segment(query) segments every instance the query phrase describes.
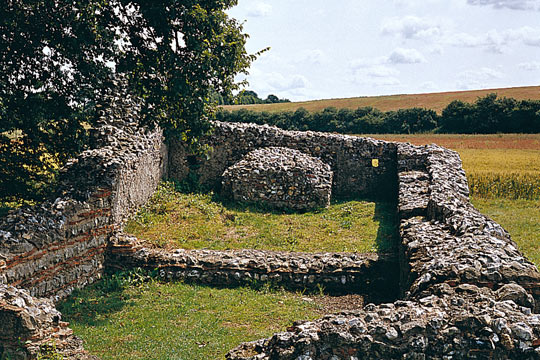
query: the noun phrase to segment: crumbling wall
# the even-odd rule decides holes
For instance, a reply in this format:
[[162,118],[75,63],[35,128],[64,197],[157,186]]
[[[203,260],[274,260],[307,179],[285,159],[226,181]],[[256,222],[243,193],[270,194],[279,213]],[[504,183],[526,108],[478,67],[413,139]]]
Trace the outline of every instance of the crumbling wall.
[[203,156],[190,155],[189,149],[179,141],[172,141],[169,154],[169,176],[174,179],[183,180],[190,174],[202,184],[217,188],[221,182],[221,176],[226,169],[239,161],[249,152],[262,147],[284,147],[294,149],[320,159],[330,166],[334,174],[332,194],[340,197],[358,195],[369,196],[375,198],[379,196],[393,196],[395,192],[396,180],[396,144],[368,138],[316,132],[287,131],[264,125],[215,122],[212,134],[201,139],[201,143],[211,146],[211,150]]
[[129,235],[117,233],[112,241],[107,263],[109,267],[119,270],[126,270],[134,268],[158,269],[160,278],[169,281],[180,280],[218,286],[237,286],[270,284],[292,290],[314,290],[323,289],[327,293],[342,294],[354,293],[361,294],[373,301],[390,301],[396,298],[399,284],[397,280],[398,266],[397,258],[394,254],[322,253],[309,253],[268,251],[248,249],[240,250],[187,250],[179,249],[172,252],[145,247],[144,243]]
[[[94,130],[92,135],[95,148],[86,151],[66,165],[61,175],[61,192],[57,198],[32,207],[21,208],[11,212],[0,221],[0,284],[18,287],[0,287],[0,313],[10,320],[0,321],[0,358],[7,356],[18,358],[34,357],[39,345],[51,340],[63,338],[70,330],[60,320],[60,314],[46,300],[35,297],[49,298],[55,301],[68,295],[76,288],[81,288],[102,276],[108,239],[116,228],[121,227],[122,220],[152,195],[166,168],[167,158],[160,129],[149,130],[137,128],[137,109],[127,94],[120,94],[113,98],[107,112],[102,114],[101,125]],[[78,349],[74,353],[82,353],[80,342],[76,337],[67,336],[66,340],[57,344],[59,351],[71,358],[71,347]],[[27,339],[21,343],[17,338]]]
[[499,225],[478,212],[469,202],[467,181],[457,153],[434,145],[421,147],[405,144],[397,144],[398,210],[400,218],[400,251],[402,300],[380,305],[369,304],[357,311],[330,315],[316,321],[296,323],[285,332],[277,334],[270,338],[243,344],[227,354],[228,360],[360,359],[540,359],[540,321],[539,306],[540,274],[537,268],[521,254],[507,232]]

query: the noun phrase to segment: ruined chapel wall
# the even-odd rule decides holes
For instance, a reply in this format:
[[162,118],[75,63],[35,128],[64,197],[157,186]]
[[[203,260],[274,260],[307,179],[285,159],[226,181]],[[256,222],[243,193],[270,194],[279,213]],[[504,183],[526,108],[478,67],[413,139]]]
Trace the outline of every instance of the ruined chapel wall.
[[[190,172],[194,173],[202,184],[216,187],[221,181],[221,176],[226,169],[239,161],[252,150],[265,147],[285,147],[301,151],[306,154],[320,159],[331,167],[334,174],[332,193],[337,196],[365,195],[372,196],[393,194],[395,185],[396,163],[396,144],[368,138],[316,132],[287,131],[274,127],[263,125],[215,122],[213,133],[200,141],[212,147],[207,156],[197,157],[195,166],[190,166],[189,162],[195,160],[190,155],[189,150],[178,141],[171,143],[169,155],[169,176],[174,179],[184,180]],[[378,166],[374,168],[372,160],[378,160]]]
[[470,204],[466,178],[457,153],[437,146],[415,146],[408,144],[397,144],[398,210],[400,221],[400,251],[402,300],[377,305],[369,304],[360,309],[326,316],[319,320],[295,323],[284,332],[276,334],[269,338],[242,344],[227,354],[227,360],[367,359],[540,359],[540,315],[539,302],[540,274],[534,265],[526,259],[502,227],[480,213]]

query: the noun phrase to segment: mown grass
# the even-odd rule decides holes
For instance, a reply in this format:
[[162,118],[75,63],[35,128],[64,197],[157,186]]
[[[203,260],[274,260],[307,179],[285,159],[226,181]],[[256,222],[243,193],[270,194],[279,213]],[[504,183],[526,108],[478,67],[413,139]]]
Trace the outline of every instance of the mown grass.
[[311,112],[315,112],[320,111],[327,107],[356,109],[360,107],[370,106],[378,109],[382,111],[387,111],[418,107],[432,109],[439,113],[453,100],[460,100],[466,102],[472,103],[476,101],[478,97],[482,97],[494,92],[500,97],[511,97],[519,100],[526,99],[540,99],[540,86],[531,86],[529,87],[522,87],[478,90],[434,93],[418,94],[408,94],[381,96],[374,96],[334,99],[328,99],[299,102],[268,104],[245,105],[221,106],[227,110],[236,110],[242,108],[257,111],[279,112],[280,111],[294,111],[299,108],[302,107]]
[[304,213],[291,213],[269,210],[253,205],[223,202],[215,194],[187,194],[176,190],[173,182],[163,182],[145,207],[127,224],[126,231],[158,247],[192,249],[203,248],[220,250],[245,248],[284,251],[325,252],[362,252],[387,251],[394,247],[396,232],[395,204],[390,202],[375,203],[361,200],[335,201],[328,208]]
[[180,283],[163,283],[150,279],[141,282],[139,277],[127,282],[119,277],[109,278],[75,293],[57,307],[74,332],[84,340],[85,349],[104,360],[111,359],[173,359],[196,360],[223,359],[226,352],[243,342],[271,336],[275,332],[284,331],[294,320],[311,320],[321,316],[320,308],[316,303],[305,298],[302,294],[270,289],[256,290],[249,288],[221,289]]

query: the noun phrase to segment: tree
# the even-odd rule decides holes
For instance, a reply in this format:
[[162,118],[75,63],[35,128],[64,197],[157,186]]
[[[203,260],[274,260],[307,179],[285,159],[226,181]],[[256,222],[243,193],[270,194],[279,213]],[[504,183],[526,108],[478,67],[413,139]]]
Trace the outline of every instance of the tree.
[[245,48],[246,34],[242,33],[242,26],[224,12],[238,0],[116,0],[6,0],[0,10],[0,197],[17,197],[42,196],[36,189],[36,185],[50,182],[55,168],[87,146],[87,128],[95,124],[96,106],[105,91],[113,91],[113,77],[121,75],[126,79],[131,92],[142,99],[142,124],[160,123],[168,137],[181,136],[185,139],[194,138],[208,129],[208,117],[212,112],[208,98],[211,88],[224,96],[240,86],[233,80],[238,73],[245,72],[256,55],[247,54]]

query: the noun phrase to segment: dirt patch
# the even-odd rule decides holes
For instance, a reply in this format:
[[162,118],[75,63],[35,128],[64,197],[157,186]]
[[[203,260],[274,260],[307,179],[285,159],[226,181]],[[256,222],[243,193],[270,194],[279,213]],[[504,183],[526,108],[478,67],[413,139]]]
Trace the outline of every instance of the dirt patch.
[[309,296],[303,297],[303,301],[313,302],[318,305],[320,313],[323,315],[328,314],[344,311],[358,310],[363,308],[364,304],[364,297],[360,295],[352,294],[336,296],[325,295]]

